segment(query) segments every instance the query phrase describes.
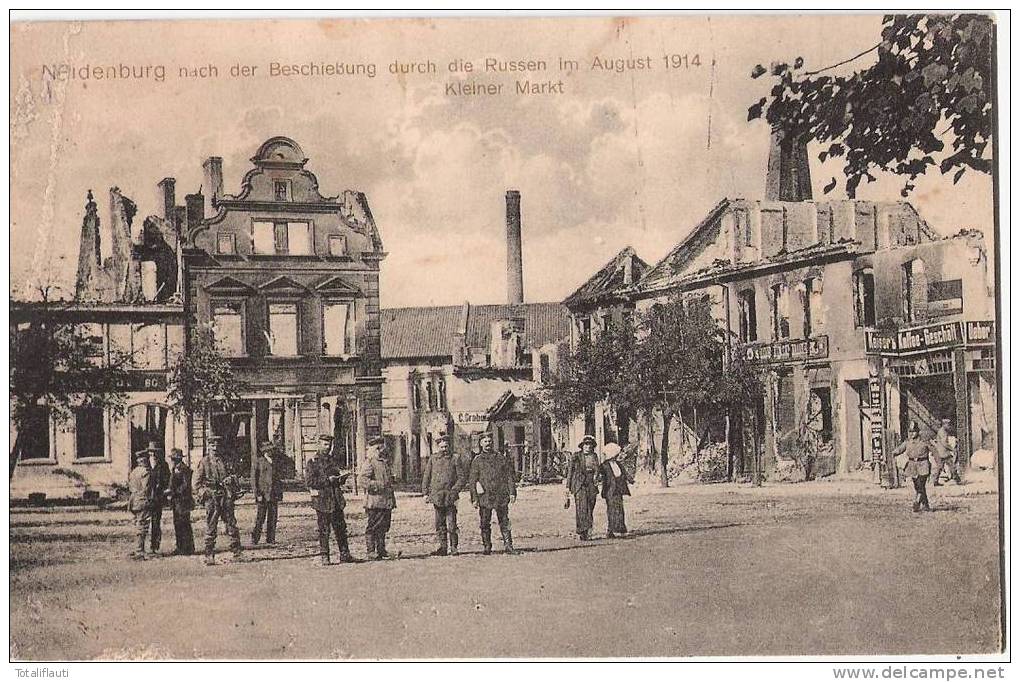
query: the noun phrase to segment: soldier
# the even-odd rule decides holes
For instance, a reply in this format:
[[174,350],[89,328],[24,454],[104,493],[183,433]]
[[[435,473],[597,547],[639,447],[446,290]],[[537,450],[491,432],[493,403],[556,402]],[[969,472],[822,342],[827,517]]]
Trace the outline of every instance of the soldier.
[[617,458],[621,451],[620,446],[614,442],[608,442],[603,448],[604,459],[601,465],[602,495],[606,502],[608,527],[607,537],[626,536],[628,531],[626,526],[623,496],[630,495],[629,483],[633,483],[633,478]]
[[598,456],[595,452],[596,440],[592,435],[586,435],[581,441],[579,450],[568,459],[565,480],[567,496],[573,495],[575,506],[575,519],[576,529],[579,539],[586,541],[590,539],[590,533],[593,526],[593,512],[598,494],[598,484],[600,477],[600,465]]
[[183,451],[174,447],[171,451],[171,459],[172,463],[169,488],[167,494],[172,510],[176,542],[174,555],[190,555],[194,553],[194,539],[190,514],[194,506],[194,502],[191,485],[192,481],[192,471],[183,461]]
[[421,489],[426,502],[433,505],[435,513],[435,529],[437,534],[438,548],[430,554],[434,556],[456,555],[458,547],[457,499],[467,480],[467,468],[459,456],[450,452],[450,437],[442,433],[437,442],[438,451],[426,461],[423,472]]
[[366,545],[369,558],[388,559],[389,555],[385,547],[386,534],[390,528],[392,512],[396,505],[393,483],[393,474],[385,441],[382,437],[376,437],[368,441],[368,451],[365,465],[358,478],[359,485],[365,489],[365,506],[367,519],[366,532]]
[[947,468],[953,480],[957,485],[961,485],[961,480],[959,468],[956,458],[956,449],[950,444],[951,432],[951,419],[943,418],[933,441],[935,460],[935,470],[932,476],[934,486],[941,486],[940,479],[943,468]]
[[240,537],[234,511],[234,483],[225,463],[220,457],[218,451],[221,438],[215,435],[209,437],[209,451],[199,464],[194,475],[194,491],[200,504],[204,505],[206,513],[205,554],[205,565],[215,565],[215,547],[219,521],[223,521],[231,541],[230,548],[236,560],[240,561],[242,557]]
[[342,485],[349,475],[340,471],[330,457],[334,437],[328,435],[320,435],[317,454],[305,463],[305,482],[311,496],[311,505],[316,512],[321,565],[326,566],[330,565],[330,530],[334,533],[340,553],[339,559],[341,563],[354,561],[349,550],[347,530],[344,514],[345,500]]
[[151,497],[152,493],[148,451],[134,452],[134,465],[129,475],[128,484],[130,494],[128,508],[133,516],[137,539],[136,549],[130,556],[135,559],[145,559],[146,537],[150,529],[151,517]]
[[259,444],[259,455],[256,459],[254,468],[252,486],[257,507],[256,519],[252,534],[252,545],[259,545],[263,524],[265,524],[266,544],[275,545],[279,502],[284,497],[280,473],[281,467],[279,461],[274,460],[275,449],[273,443],[266,441]]
[[929,457],[930,451],[930,444],[920,438],[920,430],[916,422],[911,422],[908,429],[908,438],[892,452],[893,457],[904,452],[907,457],[907,463],[904,469],[904,474],[912,478],[915,491],[913,511],[918,512],[922,510],[931,511],[925,487],[931,470]]
[[469,487],[472,505],[479,510],[480,526],[483,544],[483,554],[487,555],[491,554],[491,529],[492,511],[496,512],[506,554],[515,554],[508,508],[516,499],[515,471],[509,457],[494,450],[492,435],[484,432],[480,440],[481,451],[471,462],[467,484]]
[[158,554],[161,544],[161,521],[164,503],[166,498],[166,492],[170,483],[170,469],[165,459],[163,451],[158,448],[155,441],[150,441],[146,450],[150,459],[150,485],[152,490],[151,499],[151,526],[150,543],[152,554]]

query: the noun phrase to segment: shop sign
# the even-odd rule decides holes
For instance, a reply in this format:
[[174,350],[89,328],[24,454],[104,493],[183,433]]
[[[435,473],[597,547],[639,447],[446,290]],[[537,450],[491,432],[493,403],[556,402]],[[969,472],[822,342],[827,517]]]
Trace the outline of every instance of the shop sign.
[[900,330],[895,332],[875,330],[867,330],[865,334],[866,352],[880,354],[919,353],[951,348],[963,345],[994,345],[995,341],[994,321],[946,322]]
[[466,412],[456,412],[454,415],[454,421],[459,424],[470,423],[484,423],[488,422],[488,417],[486,413]]
[[875,330],[868,330],[865,332],[866,352],[873,353],[883,353],[896,352],[898,347],[895,333]]
[[995,323],[992,321],[968,321],[964,323],[965,338],[967,345],[994,345],[995,341]]
[[961,279],[934,281],[928,284],[928,314],[934,316],[957,314],[963,312],[963,292]]
[[743,351],[745,360],[752,363],[791,362],[828,358],[828,337],[823,335],[811,338],[758,344],[751,344],[744,346]]

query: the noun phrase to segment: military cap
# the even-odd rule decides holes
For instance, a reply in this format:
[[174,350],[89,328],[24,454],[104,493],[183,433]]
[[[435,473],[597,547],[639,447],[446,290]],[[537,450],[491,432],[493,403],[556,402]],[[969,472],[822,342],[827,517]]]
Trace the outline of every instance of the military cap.
[[218,443],[222,441],[222,437],[218,435],[210,435],[208,438],[208,442],[211,443]]
[[370,446],[377,446],[385,444],[385,440],[382,436],[378,436],[370,439],[366,442]]
[[444,442],[450,442],[451,438],[448,433],[442,432],[444,433],[440,433],[436,441],[437,443]]

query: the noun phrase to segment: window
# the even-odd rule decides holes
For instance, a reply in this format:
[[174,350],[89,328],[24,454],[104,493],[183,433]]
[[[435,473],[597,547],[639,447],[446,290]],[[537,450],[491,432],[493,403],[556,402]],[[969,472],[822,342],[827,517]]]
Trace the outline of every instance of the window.
[[927,281],[924,263],[921,259],[915,259],[903,264],[903,317],[908,322],[913,322],[926,317],[927,295]]
[[292,201],[291,195],[290,182],[285,180],[274,180],[274,199],[277,201]]
[[592,322],[590,316],[580,319],[579,324],[581,339],[590,341],[592,337]]
[[105,449],[105,433],[104,414],[102,409],[94,407],[80,407],[74,411],[75,425],[75,459],[83,459],[104,458],[106,454]]
[[819,387],[810,389],[807,426],[819,436],[822,443],[827,443],[832,440],[832,417],[830,388]]
[[85,323],[78,328],[84,342],[85,349],[87,360],[91,365],[99,367],[104,365],[106,353],[102,325],[98,323]]
[[854,272],[852,281],[853,287],[855,322],[855,326],[873,327],[876,323],[875,298],[875,283],[873,271],[869,268]]
[[439,410],[446,410],[447,404],[445,380],[443,378],[439,378],[436,383],[437,389],[437,399]]
[[239,356],[244,355],[244,348],[242,331],[243,327],[242,302],[214,302],[213,307],[213,329],[217,350],[229,356]]
[[132,453],[142,450],[151,442],[155,442],[158,449],[163,451],[166,441],[166,430],[169,413],[169,407],[156,403],[141,403],[130,407],[128,412],[130,435],[130,447]]
[[752,288],[739,292],[738,297],[739,331],[739,335],[740,341],[744,343],[753,342],[757,340],[757,330],[756,309],[755,292]]
[[166,365],[166,350],[165,327],[161,324],[134,324],[132,328],[132,360],[135,367],[141,369],[164,369]]
[[349,318],[351,307],[348,303],[336,302],[328,302],[323,304],[323,339],[324,343],[323,354],[329,356],[342,356],[351,354],[351,346],[349,336],[349,329],[350,325]]
[[549,355],[545,353],[540,353],[539,360],[540,372],[539,376],[542,383],[548,382],[551,378],[550,361]]
[[50,409],[46,406],[33,406],[24,410],[19,426],[16,447],[20,452],[19,460],[51,460],[51,446]]
[[311,222],[303,221],[285,222],[253,221],[252,226],[253,252],[258,255],[314,255],[313,243]]
[[772,287],[773,299],[773,334],[774,340],[786,339],[790,337],[789,304],[788,287],[784,284],[777,284]]
[[256,221],[253,224],[253,253],[261,255],[272,255],[276,253],[275,229],[274,222]]
[[753,247],[753,237],[750,223],[747,211],[742,210],[734,211],[737,238],[744,247]]
[[298,356],[298,312],[296,303],[269,303],[269,330],[270,354],[276,356]]
[[433,383],[430,381],[425,381],[425,390],[428,408],[429,411],[435,411],[436,407],[435,396],[433,389]]
[[419,387],[417,380],[412,380],[411,387],[411,396],[413,409],[417,411],[421,409],[421,399]]
[[217,234],[217,253],[224,255],[231,255],[236,254],[235,235],[231,234]]
[[817,330],[822,323],[822,314],[821,287],[818,279],[814,278],[807,278],[803,284],[802,300],[803,316],[803,337],[808,338]]
[[338,236],[334,235],[329,237],[329,255],[335,257],[343,257],[348,255],[347,248],[347,240],[345,236]]

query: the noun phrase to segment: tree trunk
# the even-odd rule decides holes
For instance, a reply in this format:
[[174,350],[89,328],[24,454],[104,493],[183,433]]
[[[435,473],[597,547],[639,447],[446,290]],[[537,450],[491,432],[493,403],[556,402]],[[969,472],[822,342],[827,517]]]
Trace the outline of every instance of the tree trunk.
[[9,481],[13,479],[13,475],[20,459],[21,451],[21,434],[19,429],[17,436],[16,434],[14,445],[10,453],[9,468]]
[[660,453],[660,481],[661,487],[669,487],[668,463],[669,457],[669,434],[671,421],[673,416],[672,412],[666,412],[663,416],[663,429]]

